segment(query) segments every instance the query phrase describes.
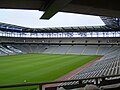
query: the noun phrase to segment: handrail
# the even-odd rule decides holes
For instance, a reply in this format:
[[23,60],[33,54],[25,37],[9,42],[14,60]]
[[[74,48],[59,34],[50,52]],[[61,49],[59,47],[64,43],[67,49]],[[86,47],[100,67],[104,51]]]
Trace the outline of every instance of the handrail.
[[78,79],[69,80],[61,81],[55,81],[41,82],[35,82],[29,83],[15,84],[1,85],[0,84],[0,88],[12,88],[17,87],[30,86],[38,86],[36,85],[42,86],[48,84],[46,85],[51,84],[55,84],[67,82],[78,81],[88,80],[93,79],[99,79],[99,78],[103,79],[107,78],[120,76],[120,74],[118,74],[116,75],[103,76],[97,77],[86,78]]

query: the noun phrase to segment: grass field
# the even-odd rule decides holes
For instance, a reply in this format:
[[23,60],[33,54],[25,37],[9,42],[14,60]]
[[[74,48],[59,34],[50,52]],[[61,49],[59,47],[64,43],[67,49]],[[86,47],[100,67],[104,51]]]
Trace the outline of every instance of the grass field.
[[[26,83],[24,82],[26,79],[26,82],[36,82],[47,81],[51,81],[56,79],[73,70],[90,61],[98,57],[97,55],[70,55],[52,54],[22,54],[20,55],[2,56],[0,56],[0,85],[5,84],[11,84],[22,83]],[[22,90],[27,90],[25,89],[19,89]],[[10,89],[8,90],[12,90],[14,89]],[[18,90],[17,88],[16,90]]]

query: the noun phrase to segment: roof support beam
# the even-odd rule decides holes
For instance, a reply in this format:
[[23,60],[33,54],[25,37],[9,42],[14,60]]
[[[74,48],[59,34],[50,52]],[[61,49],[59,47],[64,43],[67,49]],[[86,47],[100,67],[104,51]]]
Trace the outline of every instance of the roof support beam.
[[45,12],[40,19],[49,19],[53,16],[59,11],[64,8],[67,4],[68,4],[73,0],[54,0],[52,4],[48,6],[46,10],[45,11]]

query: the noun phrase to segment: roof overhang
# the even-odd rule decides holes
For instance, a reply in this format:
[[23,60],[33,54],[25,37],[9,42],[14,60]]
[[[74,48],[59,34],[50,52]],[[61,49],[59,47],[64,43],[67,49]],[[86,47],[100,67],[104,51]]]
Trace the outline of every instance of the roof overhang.
[[102,16],[119,17],[120,19],[120,13],[119,0],[108,0],[110,1],[106,0],[0,0],[0,8],[17,9],[29,9],[36,10],[45,11],[45,12],[41,18],[44,19],[48,19],[55,15],[56,13],[60,11],[65,12],[77,13],[82,14],[96,15],[101,16]]

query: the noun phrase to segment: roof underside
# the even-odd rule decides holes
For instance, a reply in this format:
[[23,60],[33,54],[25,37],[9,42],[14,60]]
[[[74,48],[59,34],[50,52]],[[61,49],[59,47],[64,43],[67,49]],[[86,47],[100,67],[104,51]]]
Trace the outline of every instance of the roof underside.
[[59,11],[66,12],[76,13],[83,14],[95,15],[102,16],[100,15],[105,16],[116,17],[120,17],[120,13],[119,0],[0,0],[0,8],[7,8],[11,9],[9,8],[16,9],[27,9],[38,10],[45,11],[45,12],[41,18],[44,19],[48,19],[52,17],[54,15]]

